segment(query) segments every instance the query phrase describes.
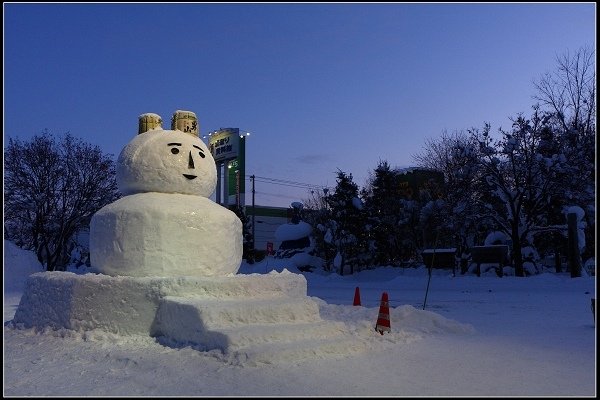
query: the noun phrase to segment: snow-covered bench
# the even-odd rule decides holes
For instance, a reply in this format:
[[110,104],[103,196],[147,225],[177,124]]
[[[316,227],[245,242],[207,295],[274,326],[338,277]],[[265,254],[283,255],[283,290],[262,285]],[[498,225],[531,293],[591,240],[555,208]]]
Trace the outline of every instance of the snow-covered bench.
[[424,249],[422,253],[423,260],[425,264],[428,268],[451,268],[454,272],[456,265],[456,261],[455,257],[456,253],[456,248],[448,248],[446,249]]
[[471,247],[471,263],[477,264],[476,271],[478,277],[481,276],[481,264],[497,264],[496,272],[499,277],[503,277],[503,267],[509,261],[508,245],[489,245],[487,246],[475,246]]

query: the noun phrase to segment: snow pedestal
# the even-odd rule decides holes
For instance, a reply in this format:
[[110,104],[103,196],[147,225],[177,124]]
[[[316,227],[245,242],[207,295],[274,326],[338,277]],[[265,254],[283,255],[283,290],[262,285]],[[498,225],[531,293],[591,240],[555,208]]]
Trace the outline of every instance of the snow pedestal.
[[306,281],[303,276],[285,271],[280,273],[275,272],[265,275],[235,275],[224,277],[135,277],[92,274],[79,275],[67,272],[44,272],[31,275],[13,321],[25,328],[38,328],[67,329],[80,332],[99,330],[121,335],[141,334],[156,337],[164,344],[174,346],[191,345],[203,351],[218,350],[235,357],[256,362],[270,362],[276,359],[300,359],[321,354],[347,354],[349,348],[359,351],[364,347],[346,334],[344,323],[321,320],[318,305],[306,293]]

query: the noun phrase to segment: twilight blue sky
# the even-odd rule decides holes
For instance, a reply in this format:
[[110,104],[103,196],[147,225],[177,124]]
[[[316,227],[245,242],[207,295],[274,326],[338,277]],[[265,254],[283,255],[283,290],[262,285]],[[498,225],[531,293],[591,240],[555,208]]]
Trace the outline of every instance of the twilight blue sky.
[[[491,122],[493,130],[510,127],[509,117],[531,112],[534,79],[555,69],[557,55],[596,44],[596,3],[547,3],[463,4],[459,3],[231,4],[180,3],[176,4],[91,4],[32,4],[4,3],[4,141],[15,136],[26,140],[47,128],[52,133],[70,132],[116,156],[137,133],[138,115],[149,112],[160,114],[167,130],[174,110],[193,110],[199,119],[201,136],[220,127],[236,127],[248,132],[246,174],[333,187],[337,168],[352,174],[360,188],[381,159],[395,167],[413,166],[413,155],[422,151],[426,139]],[[282,206],[307,197],[307,190],[257,182],[256,204]]]

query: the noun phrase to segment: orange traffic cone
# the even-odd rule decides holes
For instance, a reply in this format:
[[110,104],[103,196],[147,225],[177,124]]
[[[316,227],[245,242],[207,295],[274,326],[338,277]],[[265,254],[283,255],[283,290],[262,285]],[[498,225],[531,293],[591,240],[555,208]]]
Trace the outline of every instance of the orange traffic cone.
[[359,287],[356,287],[355,290],[353,305],[354,306],[361,306],[360,293]]
[[382,295],[378,318],[376,323],[375,330],[383,335],[384,331],[387,332],[391,332],[390,321],[389,307],[388,296],[387,292],[383,292]]

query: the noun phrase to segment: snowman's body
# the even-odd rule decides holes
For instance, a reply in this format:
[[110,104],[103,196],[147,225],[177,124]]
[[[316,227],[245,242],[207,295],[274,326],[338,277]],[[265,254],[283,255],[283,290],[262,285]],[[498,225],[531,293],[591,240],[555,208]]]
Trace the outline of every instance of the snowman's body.
[[93,239],[91,249],[92,265],[104,274],[113,275],[166,277],[171,276],[222,276],[237,272],[241,261],[241,234],[234,234],[240,231],[240,221],[234,213],[206,198],[199,196],[150,192],[126,196],[98,211],[94,217],[92,224]]
[[216,185],[216,168],[214,160],[205,144],[196,136],[176,130],[155,129],[138,135],[122,151],[117,162],[117,179],[120,190],[127,195],[101,209],[93,216],[90,226],[90,246],[91,264],[97,271],[107,275],[142,276],[225,276],[237,272],[241,264],[242,252],[242,227],[240,219],[232,212],[208,199]]

